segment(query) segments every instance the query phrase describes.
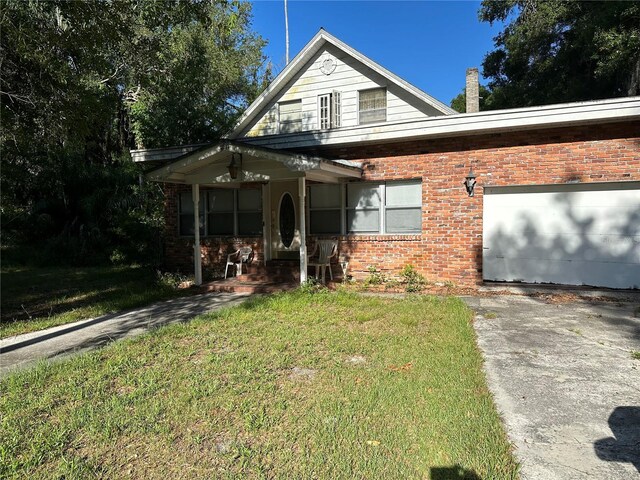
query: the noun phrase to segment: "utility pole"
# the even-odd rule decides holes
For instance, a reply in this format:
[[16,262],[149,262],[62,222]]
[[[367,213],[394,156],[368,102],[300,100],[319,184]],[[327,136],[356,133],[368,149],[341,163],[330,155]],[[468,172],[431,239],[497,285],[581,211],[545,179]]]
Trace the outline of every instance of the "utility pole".
[[287,6],[288,4],[287,0],[284,0],[285,23],[285,29],[286,57],[286,65],[288,65],[289,61],[289,38],[288,17],[288,10]]

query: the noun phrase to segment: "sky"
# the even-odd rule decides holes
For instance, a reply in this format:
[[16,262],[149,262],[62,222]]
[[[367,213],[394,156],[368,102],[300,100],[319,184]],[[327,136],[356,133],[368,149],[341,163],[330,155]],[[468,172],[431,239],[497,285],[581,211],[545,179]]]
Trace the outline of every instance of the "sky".
[[[493,39],[500,31],[503,25],[485,23],[478,20],[479,1],[316,1],[288,0],[290,59],[294,57],[315,34],[322,28],[384,67],[447,105],[464,88],[466,68],[477,67],[481,70],[481,63],[486,53],[493,49]],[[283,0],[258,0],[253,2],[253,29],[269,42],[264,52],[272,63],[275,75],[285,66],[285,28]]]

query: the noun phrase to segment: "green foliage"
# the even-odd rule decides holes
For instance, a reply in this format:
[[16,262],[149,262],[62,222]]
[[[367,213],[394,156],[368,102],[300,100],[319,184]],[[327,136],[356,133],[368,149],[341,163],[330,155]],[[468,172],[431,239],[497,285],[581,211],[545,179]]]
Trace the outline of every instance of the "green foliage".
[[400,275],[402,282],[405,286],[405,290],[412,293],[419,292],[423,290],[426,283],[426,280],[423,275],[416,271],[413,265],[408,264],[401,271]]
[[635,95],[640,93],[640,4],[636,2],[613,1],[583,2],[560,0],[483,0],[479,14],[480,20],[488,22],[507,21],[505,28],[495,39],[495,50],[487,55],[483,62],[483,76],[488,79],[491,95],[489,108],[515,107]]
[[261,53],[264,41],[250,31],[250,4],[241,2],[123,0],[115,2],[75,1],[32,1],[6,0],[0,6],[0,48],[2,52],[0,86],[2,128],[0,132],[1,203],[0,217],[3,227],[3,243],[36,243],[39,251],[58,261],[78,263],[142,261],[157,257],[162,219],[162,196],[157,186],[138,183],[141,170],[128,159],[128,148],[213,141],[226,132],[244,106],[254,98],[269,78]]
[[385,283],[387,279],[385,275],[377,270],[376,266],[372,265],[367,267],[369,274],[364,281],[364,286],[377,285],[381,285]]
[[326,292],[328,291],[327,287],[321,283],[314,277],[309,277],[299,288],[300,292],[304,294],[310,294]]
[[[479,85],[479,110],[482,111],[491,109],[490,104],[491,96],[491,91],[486,87],[482,85]],[[466,113],[466,86],[462,92],[452,99],[450,105],[453,109],[460,113]]]

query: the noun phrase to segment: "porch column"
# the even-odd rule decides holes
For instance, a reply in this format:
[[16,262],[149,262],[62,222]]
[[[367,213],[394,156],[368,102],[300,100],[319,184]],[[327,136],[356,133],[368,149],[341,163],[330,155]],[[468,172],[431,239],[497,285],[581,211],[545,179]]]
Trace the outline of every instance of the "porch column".
[[192,184],[192,194],[194,209],[194,263],[195,285],[202,285],[202,265],[200,241],[199,214],[199,184]]
[[306,228],[305,221],[306,217],[305,208],[305,198],[306,194],[305,177],[298,178],[299,194],[299,212],[300,247],[300,281],[303,285],[307,279],[307,269],[306,246]]

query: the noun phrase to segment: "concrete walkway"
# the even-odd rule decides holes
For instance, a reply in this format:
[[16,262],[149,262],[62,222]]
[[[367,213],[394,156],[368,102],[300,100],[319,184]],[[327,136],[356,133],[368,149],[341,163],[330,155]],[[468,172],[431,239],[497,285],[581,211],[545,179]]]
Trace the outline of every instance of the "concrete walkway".
[[26,367],[40,360],[56,358],[98,348],[112,341],[135,336],[164,325],[187,321],[201,314],[240,303],[249,297],[245,294],[225,293],[209,293],[159,302],[139,309],[107,315],[0,340],[0,377],[16,369]]
[[480,347],[484,354],[488,381],[510,437],[516,448],[515,453],[522,466],[521,475],[523,480],[620,479],[640,479],[640,361],[631,357],[631,351],[640,351],[640,302],[603,302],[575,301],[555,304],[539,299],[517,296],[492,297],[469,297],[464,299],[476,313],[475,325]]

